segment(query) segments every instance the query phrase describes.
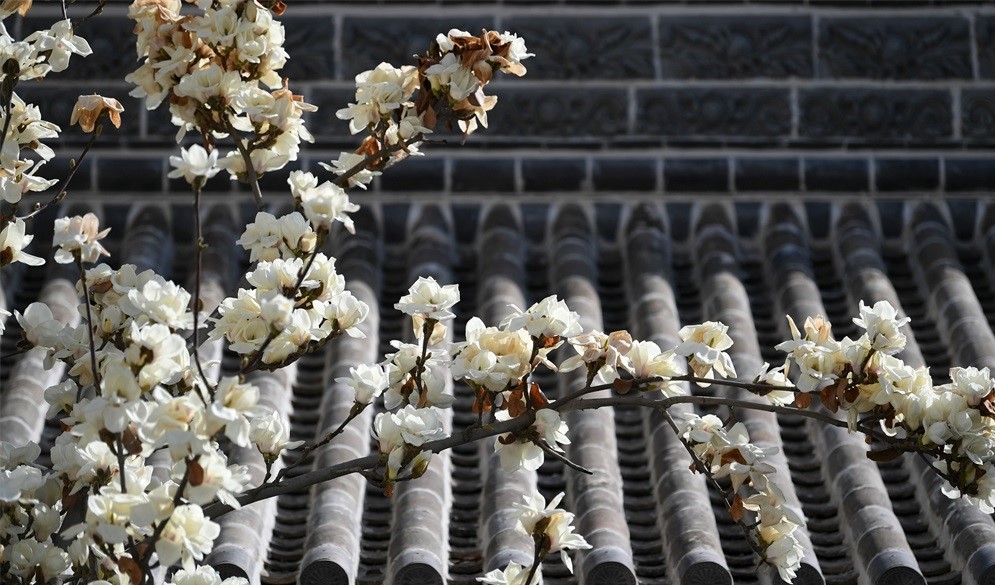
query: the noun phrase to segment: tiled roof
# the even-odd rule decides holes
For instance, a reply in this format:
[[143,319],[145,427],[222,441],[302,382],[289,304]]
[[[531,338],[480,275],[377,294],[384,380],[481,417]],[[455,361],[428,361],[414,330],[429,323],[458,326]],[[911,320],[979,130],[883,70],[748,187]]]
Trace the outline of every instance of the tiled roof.
[[[598,203],[370,204],[359,214],[357,235],[338,234],[330,246],[351,291],[371,306],[364,339],[343,338],[281,372],[253,374],[266,405],[291,415],[294,439],[311,439],[338,425],[351,408],[351,395],[332,381],[356,363],[377,361],[408,329],[392,306],[417,274],[462,286],[456,335],[471,314],[496,323],[513,303],[521,307],[552,292],[567,300],[586,328],[629,328],[635,337],[674,346],[680,325],[710,319],[730,324],[735,368],[746,379],[765,361],[781,361],[772,346],[787,333],[783,316],[827,315],[838,338],[854,332],[850,321],[858,300],[886,299],[913,318],[903,359],[912,365],[927,363],[941,380],[951,365],[995,366],[995,282],[995,205],[980,202],[798,203],[735,203],[726,200],[646,204],[607,198]],[[755,569],[755,556],[702,476],[688,472],[689,458],[664,419],[654,412],[623,408],[570,413],[569,458],[596,472],[588,477],[550,459],[538,472],[501,473],[490,442],[459,447],[436,458],[424,478],[400,485],[390,500],[356,473],[222,516],[222,533],[208,561],[228,573],[247,575],[253,583],[465,583],[512,560],[531,562],[531,542],[514,531],[508,509],[535,485],[548,497],[565,490],[578,530],[595,548],[579,556],[574,577],[554,558],[543,564],[545,583],[746,584],[776,582],[776,575]],[[940,480],[913,456],[886,463],[871,462],[862,437],[803,418],[737,410],[756,443],[782,448],[775,460],[787,502],[808,520],[800,539],[806,555],[796,583],[873,584],[995,584],[995,524],[990,516],[939,493]],[[44,421],[44,388],[60,379],[61,370],[45,371],[36,353],[3,358],[0,374],[0,440],[52,444],[58,425]],[[170,216],[156,207],[135,208],[112,248],[115,260],[154,268],[182,283],[189,279],[189,244],[175,238]],[[237,212],[220,203],[208,211],[204,296],[210,309],[235,285],[245,259],[233,245]],[[9,307],[17,309],[40,297],[64,320],[77,319],[72,271],[53,265],[2,272]],[[366,412],[334,443],[318,451],[312,464],[327,466],[368,454],[373,413]],[[455,433],[473,422],[471,391],[458,383],[450,424]],[[552,398],[583,383],[579,377],[543,375],[538,380]],[[230,459],[249,465],[257,483],[264,473],[256,453],[235,449]],[[11,354],[21,331],[11,318],[0,353]],[[238,363],[217,344],[210,350],[228,370]],[[743,394],[713,386],[695,393]]]

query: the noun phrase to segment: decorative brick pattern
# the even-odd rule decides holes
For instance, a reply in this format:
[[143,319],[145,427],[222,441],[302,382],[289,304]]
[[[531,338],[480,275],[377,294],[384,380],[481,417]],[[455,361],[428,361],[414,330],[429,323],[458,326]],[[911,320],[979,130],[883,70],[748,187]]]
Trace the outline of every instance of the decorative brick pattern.
[[480,137],[499,135],[522,137],[536,136],[545,137],[610,137],[627,134],[629,105],[627,91],[616,89],[547,88],[541,89],[511,89],[507,85],[493,92],[499,99],[499,105],[488,115],[489,125],[487,131],[480,133]]
[[[489,128],[470,139],[465,148],[487,152],[492,164],[478,153],[465,158],[452,148],[460,138],[440,127],[433,137],[446,145],[424,148],[438,163],[408,162],[377,186],[384,193],[441,189],[471,193],[587,190],[603,192],[745,193],[836,192],[901,193],[887,175],[871,179],[869,162],[885,147],[889,161],[953,160],[953,168],[895,177],[902,189],[968,191],[989,189],[990,179],[976,162],[995,158],[995,16],[990,2],[959,0],[731,0],[720,11],[711,0],[666,0],[662,2],[549,0],[534,10],[528,1],[373,0],[364,1],[294,2],[280,18],[291,58],[285,68],[293,90],[320,108],[306,117],[317,144],[302,151],[301,167],[315,170],[315,162],[355,148],[359,140],[335,114],[354,98],[353,76],[384,61],[409,65],[442,31],[493,28],[519,33],[536,56],[525,63],[530,73],[523,79],[499,77],[490,91],[501,100],[489,117]],[[49,141],[61,157],[76,156],[88,137],[67,124],[78,94],[100,92],[121,100],[127,112],[122,130],[105,129],[89,157],[99,160],[75,181],[115,193],[158,182],[148,178],[107,178],[125,149],[138,160],[173,149],[176,132],[166,106],[147,112],[122,78],[137,67],[126,0],[112,0],[104,15],[88,20],[80,31],[95,50],[92,58],[74,58],[70,68],[39,83],[19,84],[16,91],[64,129],[58,141]],[[11,21],[10,30],[20,36],[62,17],[58,4],[37,2],[28,18]],[[221,176],[207,185],[212,192],[248,193]],[[569,160],[584,170],[540,172],[548,160]],[[268,189],[284,189],[284,173],[263,177]],[[169,181],[169,191],[186,191],[181,181]],[[71,17],[81,17],[83,7],[70,7]]]
[[470,31],[494,27],[493,18],[476,16],[467,18],[454,17],[434,18],[391,17],[386,13],[383,18],[345,18],[342,27],[341,46],[346,48],[340,55],[342,67],[338,74],[339,79],[352,80],[356,74],[375,67],[385,61],[396,66],[413,63],[412,55],[425,53],[436,36],[453,28]]
[[331,79],[335,77],[334,34],[334,22],[332,14],[319,18],[299,17],[289,16],[280,19],[286,34],[285,47],[293,48],[297,47],[306,48],[306,58],[294,58],[293,52],[282,72],[294,82],[305,80],[316,80]]
[[890,141],[930,140],[951,137],[953,132],[952,104],[949,92],[938,90],[887,90],[876,88],[839,89],[827,88],[801,90],[799,98],[800,121],[799,126],[799,135],[816,138],[831,138],[882,139]]
[[995,79],[995,15],[983,16],[979,16],[976,20],[976,44],[978,53],[979,73],[982,78]]
[[649,19],[587,18],[536,18],[514,17],[502,22],[502,28],[514,32],[527,40],[529,51],[544,57],[526,62],[529,77],[544,79],[627,79],[654,78],[653,49]]
[[878,18],[829,18],[821,20],[819,36],[820,75],[824,77],[851,77],[885,79],[939,79],[972,77],[970,38],[967,21],[962,18],[905,18],[882,17]]
[[666,137],[713,136],[771,137],[789,134],[791,129],[791,113],[789,91],[779,89],[724,87],[720,88],[669,89],[641,90],[637,93],[637,131],[641,134],[658,134]]
[[704,18],[699,16],[678,18],[662,17],[659,26],[662,78],[698,79],[811,77],[812,73],[812,35],[810,19],[803,17],[720,17]]
[[962,135],[966,138],[995,138],[995,91],[990,90],[965,90],[962,95]]

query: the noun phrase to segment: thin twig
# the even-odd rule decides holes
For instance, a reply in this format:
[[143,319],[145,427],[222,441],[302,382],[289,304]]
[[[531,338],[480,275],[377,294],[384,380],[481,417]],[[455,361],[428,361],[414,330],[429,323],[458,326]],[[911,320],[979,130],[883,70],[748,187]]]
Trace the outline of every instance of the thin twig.
[[[74,254],[76,262],[80,272],[80,279],[84,294],[84,303],[86,310],[87,329],[89,340],[89,351],[94,382],[94,386],[98,395],[101,394],[100,378],[97,366],[96,349],[93,332],[93,322],[91,312],[91,294],[86,282],[85,271],[82,260],[81,253],[77,250]],[[78,393],[77,403],[80,397]]]
[[207,378],[199,355],[199,332],[200,324],[199,319],[201,300],[202,258],[205,245],[202,235],[201,210],[201,202],[202,181],[199,177],[193,182],[194,202],[195,236],[195,279],[193,303],[193,344],[192,353],[196,367],[212,400],[215,396],[216,389]]
[[[18,218],[22,220],[27,220],[37,215],[50,206],[60,202],[66,197],[69,184],[79,168],[82,162],[97,138],[97,132],[91,133],[90,139],[84,147],[75,165],[71,168],[70,172],[64,180],[62,186],[50,200],[46,204],[36,203],[33,210],[26,215]],[[2,143],[0,143],[0,148],[2,148]]]
[[280,481],[292,470],[302,464],[305,459],[315,450],[329,443],[345,430],[348,424],[363,412],[369,404],[365,404],[355,403],[349,414],[335,430],[327,434],[319,441],[311,445],[305,445],[297,459],[291,464],[281,469],[273,483],[276,483]]
[[226,119],[227,128],[238,151],[245,162],[247,179],[253,191],[258,210],[261,210],[263,206],[263,199],[256,171],[255,171],[250,152],[246,148],[239,133],[234,127],[230,120]]
[[390,145],[386,148],[367,155],[364,159],[339,176],[334,182],[338,186],[344,188],[348,187],[349,179],[358,173],[368,168],[369,164],[380,160],[380,164],[385,164],[385,158],[396,152],[407,149],[409,144],[413,144],[422,141],[423,137],[423,133],[418,133],[406,142],[400,142]]

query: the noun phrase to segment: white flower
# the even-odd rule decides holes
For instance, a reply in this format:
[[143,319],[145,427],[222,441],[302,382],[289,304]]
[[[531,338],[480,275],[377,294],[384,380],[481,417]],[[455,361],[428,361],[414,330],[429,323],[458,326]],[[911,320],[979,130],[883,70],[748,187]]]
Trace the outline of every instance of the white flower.
[[284,330],[290,323],[295,309],[293,301],[278,293],[274,293],[266,295],[260,299],[260,318],[270,327],[273,332],[278,332]]
[[571,371],[582,365],[587,365],[590,377],[593,369],[596,368],[592,380],[596,380],[600,383],[609,383],[618,377],[617,369],[631,370],[632,366],[630,361],[626,356],[632,346],[632,339],[630,334],[625,330],[612,332],[608,336],[598,330],[570,338],[569,342],[578,354],[564,361],[559,367],[559,372],[566,372]]
[[72,53],[86,57],[92,53],[90,46],[83,38],[75,35],[71,21],[67,19],[56,22],[49,30],[44,30],[33,33],[25,38],[25,42],[33,42],[39,52],[52,51],[47,60],[54,72],[62,72],[67,68]]
[[455,379],[464,378],[469,382],[478,386],[482,386],[493,392],[505,391],[509,384],[522,378],[530,369],[530,360],[533,343],[526,330],[520,329],[512,331],[485,326],[479,318],[473,317],[467,323],[465,333],[467,342],[457,345],[452,366],[452,374]]
[[45,478],[39,469],[24,464],[13,468],[12,470],[0,469],[0,501],[8,504],[16,502],[27,494],[41,487],[45,482]]
[[218,150],[213,150],[209,153],[201,145],[195,144],[188,149],[181,148],[181,156],[170,156],[169,161],[171,166],[176,167],[167,176],[172,179],[182,177],[191,185],[213,177],[221,170],[218,164]]
[[174,573],[168,585],[248,585],[248,580],[241,577],[232,577],[222,580],[221,575],[212,567],[208,565],[202,565],[189,570],[185,569],[181,569]]
[[349,291],[344,291],[335,295],[325,303],[315,302],[315,308],[326,320],[322,327],[327,328],[329,335],[334,327],[353,338],[365,338],[365,334],[357,327],[365,320],[369,313],[369,306],[358,299]]
[[[365,164],[365,156],[363,155],[350,152],[341,152],[339,158],[330,165],[326,163],[319,163],[322,167],[331,172],[341,175],[351,172],[353,168],[359,165]],[[348,187],[358,186],[364,189],[372,181],[373,177],[381,175],[381,171],[374,171],[364,167],[361,170],[351,175],[348,181]]]
[[[755,378],[755,383],[764,384],[771,386],[777,386],[787,388],[793,388],[793,385],[785,374],[783,365],[770,370],[770,364],[765,361],[763,365]],[[773,390],[766,393],[765,397],[773,403],[779,406],[786,406],[792,404],[794,400],[795,394],[792,390]]]
[[761,527],[760,532],[762,542],[767,543],[764,553],[765,560],[777,570],[782,580],[789,583],[796,577],[803,555],[803,549],[792,533],[797,527],[796,523],[784,522],[777,525]]
[[50,542],[40,542],[33,537],[13,543],[4,553],[5,560],[9,560],[11,573],[20,577],[26,582],[32,582],[34,575],[38,572],[43,583],[63,573],[69,566],[69,559],[67,554]]
[[[523,566],[512,560],[504,570],[496,569],[480,577],[475,578],[477,581],[486,585],[526,585],[526,580],[530,574],[531,566]],[[537,570],[532,582],[533,584],[541,581],[541,570]]]
[[727,335],[728,327],[721,323],[709,321],[698,325],[683,327],[678,333],[683,342],[674,350],[677,355],[689,357],[689,365],[697,377],[704,378],[711,376],[713,369],[720,375],[727,378],[736,377],[735,369],[730,356],[724,351],[733,345],[732,339]]
[[427,319],[431,319],[439,321],[451,319],[456,316],[449,310],[460,300],[458,284],[441,286],[431,277],[420,277],[409,289],[408,294],[400,298],[399,302],[395,304],[394,308],[409,315],[421,315]]
[[[189,464],[198,466],[200,472],[197,483],[189,482],[184,494],[190,502],[200,505],[206,505],[210,503],[216,498],[222,502],[238,509],[240,505],[235,496],[243,491],[249,479],[247,466],[228,465],[225,455],[214,450],[206,450],[199,457],[196,463]],[[175,480],[179,481],[187,472],[187,463],[185,459],[174,464],[172,475]]]
[[317,180],[312,174],[294,170],[288,181],[291,187],[291,193],[301,205],[307,218],[315,228],[328,229],[333,221],[341,221],[349,233],[355,233],[353,220],[346,214],[360,210],[359,205],[350,202],[348,196],[343,189],[331,182],[325,182],[318,186]]
[[669,397],[680,395],[684,393],[680,383],[669,379],[684,374],[681,367],[673,351],[663,352],[655,342],[649,341],[633,341],[627,355],[630,366],[629,372],[633,378],[638,379],[661,377],[666,380],[646,385],[648,390],[660,390],[664,396]]
[[289,426],[286,416],[274,410],[270,414],[251,419],[249,438],[264,456],[276,457],[285,449],[294,449],[305,443],[301,441],[289,441]]
[[250,424],[249,417],[257,413],[257,405],[259,397],[259,389],[252,384],[240,382],[237,377],[227,376],[220,380],[216,389],[214,399],[208,410],[208,433],[213,435],[223,427],[226,436],[239,446],[246,447],[250,446],[249,436],[250,432]]
[[15,262],[20,262],[32,266],[38,266],[45,263],[44,259],[28,254],[23,251],[33,239],[33,235],[25,235],[25,222],[20,219],[16,219],[6,224],[0,232],[0,268]]
[[574,518],[574,514],[556,507],[565,496],[562,492],[552,499],[547,506],[545,500],[541,494],[535,492],[530,496],[525,496],[525,504],[515,503],[514,507],[517,511],[515,515],[519,527],[528,535],[544,534],[547,540],[549,553],[560,552],[564,564],[572,574],[573,570],[572,562],[566,550],[590,549],[591,545],[580,535],[573,533],[574,528],[571,524]]
[[83,262],[96,262],[101,255],[109,255],[108,251],[98,242],[109,233],[110,228],[99,231],[99,221],[96,215],[92,213],[88,213],[82,216],[67,217],[56,219],[54,224],[53,247],[59,247],[55,254],[55,262],[62,264],[67,264],[75,261],[75,255],[78,254]]
[[[539,469],[544,461],[544,452],[542,448],[531,440],[517,440],[513,434],[509,433],[495,438],[495,451],[500,457],[502,469],[507,472],[512,472],[522,468],[532,471]],[[536,412],[536,419],[531,429],[535,435],[535,439],[542,441],[550,448],[562,452],[558,445],[571,443],[567,435],[568,429],[567,423],[561,420],[558,412],[548,408],[544,408]],[[496,412],[496,419],[500,421],[511,419],[508,410],[500,410]]]
[[381,395],[388,386],[388,377],[382,366],[361,364],[350,368],[348,377],[335,378],[336,382],[346,385],[353,389],[355,393],[355,402],[366,405],[371,403],[373,399]]
[[960,395],[965,397],[970,405],[976,406],[990,394],[995,386],[995,381],[992,380],[989,368],[985,367],[980,369],[973,367],[962,368],[958,367],[952,367],[949,373],[952,380],[953,391]]
[[869,307],[861,300],[859,304],[860,317],[852,319],[855,324],[865,329],[872,348],[886,354],[895,354],[902,350],[906,343],[906,336],[899,330],[909,322],[910,318],[906,317],[899,319],[897,311],[888,301],[883,300],[875,303],[873,307]]
[[220,526],[204,516],[203,511],[200,506],[193,504],[176,506],[155,546],[155,549],[161,565],[168,567],[180,561],[187,570],[193,570],[193,560],[201,561],[212,549],[214,540],[220,533]]
[[378,441],[380,453],[387,455],[386,489],[389,494],[393,482],[402,476],[402,471],[410,470],[411,477],[418,477],[426,470],[431,458],[431,451],[420,449],[421,446],[429,442],[447,437],[448,435],[434,407],[418,409],[411,404],[394,413],[381,413],[374,419],[373,434]]
[[580,334],[582,330],[579,320],[579,315],[568,308],[565,302],[553,295],[545,298],[531,306],[524,312],[513,304],[509,307],[514,311],[502,322],[501,327],[513,330],[524,328],[533,337],[551,339],[562,337],[572,337]]
[[278,218],[266,212],[257,212],[253,222],[249,223],[241,236],[235,243],[250,251],[250,262],[264,261],[269,262],[279,259],[289,259],[301,253],[311,253],[316,245],[317,235],[313,232],[302,214],[296,211]]
[[48,305],[35,301],[26,307],[24,313],[15,312],[15,316],[23,331],[24,338],[33,346],[51,347],[56,342],[64,327],[62,323],[56,320]]

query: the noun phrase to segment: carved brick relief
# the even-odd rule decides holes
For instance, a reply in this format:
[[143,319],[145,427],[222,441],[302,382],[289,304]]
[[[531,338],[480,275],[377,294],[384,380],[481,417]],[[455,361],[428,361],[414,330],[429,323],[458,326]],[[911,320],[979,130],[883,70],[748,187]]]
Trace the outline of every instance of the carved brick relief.
[[[284,17],[282,20],[286,34],[285,46],[291,56],[282,72],[293,81],[324,79],[331,79],[335,77],[334,64],[334,48],[333,21],[330,17],[313,18],[297,17],[288,18]],[[294,55],[302,55],[295,59]]]
[[587,18],[569,18],[545,19],[518,17],[502,22],[502,27],[525,38],[530,52],[542,57],[526,62],[529,78],[556,79],[593,79],[654,78],[653,45],[649,19]]
[[350,80],[358,73],[374,68],[383,61],[399,66],[414,63],[413,55],[425,53],[436,36],[453,28],[476,32],[484,28],[494,28],[493,18],[455,17],[449,18],[348,18],[343,21],[342,40],[343,53],[341,57],[342,71],[338,72],[338,78]]
[[825,19],[821,21],[819,33],[819,51],[820,77],[851,77],[885,79],[939,79],[972,77],[968,23],[962,18],[888,18],[855,18]]
[[995,91],[989,90],[965,90],[962,94],[962,135],[966,138],[995,138]]
[[995,78],[995,16],[988,16],[976,18],[976,40],[978,55],[979,73],[982,78],[990,79]]
[[586,137],[591,136],[616,136],[628,133],[628,108],[627,91],[619,89],[557,89],[521,90],[502,89],[494,92],[499,98],[499,103],[489,116],[489,135],[556,136]]
[[799,135],[810,137],[863,138],[893,140],[934,139],[952,136],[951,95],[946,91],[923,90],[847,89],[820,88],[801,90],[799,97],[800,117]]
[[790,134],[791,128],[790,100],[788,90],[763,88],[723,87],[719,88],[663,89],[639,91],[637,95],[638,109],[636,132],[641,134],[650,133],[668,136],[778,136]]
[[659,22],[662,71],[663,78],[697,78],[704,79],[766,77],[774,78],[793,77],[810,77],[812,73],[812,33],[810,19],[806,17],[693,18],[664,18]]

